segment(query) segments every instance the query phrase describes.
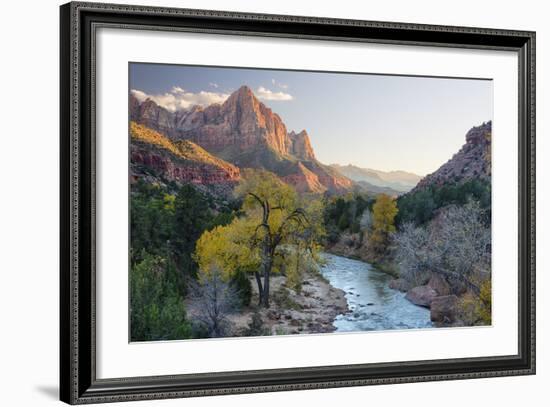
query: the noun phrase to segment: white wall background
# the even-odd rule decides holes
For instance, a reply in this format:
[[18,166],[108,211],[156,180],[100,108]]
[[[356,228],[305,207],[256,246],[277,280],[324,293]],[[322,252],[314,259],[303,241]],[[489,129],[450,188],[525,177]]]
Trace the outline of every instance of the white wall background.
[[[0,328],[0,404],[7,406],[37,406],[58,404],[58,187],[58,33],[58,0],[11,2],[3,4],[0,28],[0,108],[2,125],[0,129]],[[411,405],[436,406],[492,405],[499,406],[529,404],[533,406],[545,405],[550,377],[548,310],[550,306],[550,296],[543,294],[550,279],[546,276],[549,217],[542,211],[548,206],[549,190],[545,180],[550,164],[542,158],[550,154],[549,141],[543,135],[549,132],[548,105],[550,82],[544,72],[549,72],[550,34],[544,1],[474,1],[446,2],[434,0],[360,2],[349,0],[334,2],[280,0],[269,2],[238,0],[128,1],[140,4],[301,15],[533,30],[537,31],[538,189],[537,199],[538,213],[538,290],[537,310],[538,374],[534,376],[368,387],[216,397],[184,400],[186,406],[207,406],[224,405],[255,406],[307,405],[326,406],[344,403],[363,405]],[[181,400],[151,402],[147,405],[171,406],[181,405]]]

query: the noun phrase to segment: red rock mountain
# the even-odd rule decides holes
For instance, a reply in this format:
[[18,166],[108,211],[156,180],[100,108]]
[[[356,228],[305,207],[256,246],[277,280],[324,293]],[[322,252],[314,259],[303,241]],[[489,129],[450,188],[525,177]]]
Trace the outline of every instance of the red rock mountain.
[[489,179],[491,174],[491,140],[492,122],[490,121],[479,126],[471,128],[466,135],[466,142],[457,153],[437,170],[422,179],[412,191],[420,190],[432,185],[440,186],[446,183],[466,181],[474,178],[481,179]]
[[166,180],[199,185],[209,188],[213,188],[216,192],[229,193],[230,188],[240,179],[240,171],[237,167],[211,155],[201,147],[190,141],[186,140],[174,142],[158,132],[132,121],[130,125],[131,145],[130,155],[131,159],[131,181],[141,178],[157,179],[159,175]]
[[316,160],[309,136],[305,130],[298,133],[288,132],[282,118],[257,99],[249,87],[243,86],[236,91],[222,104],[213,104],[205,107],[195,106],[188,110],[172,113],[148,99],[141,103],[131,94],[129,105],[130,119],[151,128],[165,135],[172,141],[188,140],[200,146],[212,154],[241,168],[263,168],[273,172],[302,191],[307,192],[344,192],[352,186],[352,181]]

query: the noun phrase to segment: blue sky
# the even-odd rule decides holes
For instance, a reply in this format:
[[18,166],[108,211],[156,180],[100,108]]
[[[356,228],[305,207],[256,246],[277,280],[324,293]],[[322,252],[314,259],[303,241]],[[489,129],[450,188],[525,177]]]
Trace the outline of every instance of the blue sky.
[[141,98],[150,97],[170,110],[186,108],[194,104],[221,103],[233,91],[244,85],[249,86],[260,100],[281,116],[289,131],[307,129],[317,158],[324,163],[352,164],[362,167],[384,170],[404,170],[423,175],[434,171],[456,153],[464,143],[466,132],[472,127],[493,118],[493,88],[491,80],[433,78],[360,74],[270,70],[131,63],[130,68],[130,88]]

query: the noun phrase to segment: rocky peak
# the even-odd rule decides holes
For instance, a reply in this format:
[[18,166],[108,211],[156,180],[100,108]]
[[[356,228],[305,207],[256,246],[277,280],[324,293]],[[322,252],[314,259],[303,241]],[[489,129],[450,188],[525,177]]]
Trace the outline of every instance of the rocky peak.
[[304,129],[300,133],[296,133],[292,130],[289,134],[290,142],[291,142],[290,149],[290,153],[296,157],[303,160],[311,160],[315,159],[313,148],[312,148],[308,133]]
[[[242,86],[229,97],[223,104],[219,110],[219,114],[223,117],[214,117],[213,119],[218,125],[221,135],[228,135],[227,130],[232,135],[236,135],[239,137],[226,137],[225,139],[235,145],[235,143],[245,150],[257,148],[259,146],[266,146],[283,155],[288,155],[290,144],[287,135],[286,127],[279,116],[272,112],[273,111],[257,99],[250,88],[246,86]],[[224,140],[220,139],[222,145]]]
[[441,185],[451,182],[459,182],[477,178],[480,179],[489,179],[491,172],[491,142],[492,122],[490,121],[472,128],[468,131],[465,138],[466,142],[457,153],[437,170],[423,178],[413,190],[413,191],[422,189],[432,185]]
[[130,94],[129,105],[129,114],[131,119],[139,123],[168,135],[173,133],[175,127],[174,114],[160,106],[149,98],[141,103],[138,100],[133,94]]
[[214,104],[204,107],[196,106],[173,113],[159,106],[151,100],[147,100],[139,105],[130,98],[129,107],[131,119],[161,133],[173,142],[177,143],[184,140],[189,140],[214,155],[239,167],[264,168],[277,174],[284,178],[290,183],[299,186],[300,190],[315,192],[328,191],[338,193],[348,190],[352,185],[350,180],[317,161],[307,132],[304,130],[299,133],[289,132],[281,118],[257,98],[249,87],[243,86],[235,90],[223,104]]
[[491,120],[479,126],[471,128],[466,135],[466,143],[472,145],[476,145],[485,144],[488,140],[490,143],[490,137],[492,125]]
[[248,104],[258,102],[252,90],[248,86],[244,85],[232,93],[225,103],[233,104],[234,103]]

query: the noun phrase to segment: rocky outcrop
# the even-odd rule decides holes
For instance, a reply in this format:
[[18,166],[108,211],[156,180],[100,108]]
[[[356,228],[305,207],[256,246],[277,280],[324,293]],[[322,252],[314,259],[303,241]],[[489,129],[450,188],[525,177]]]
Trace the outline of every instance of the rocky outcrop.
[[144,126],[131,122],[130,128],[131,138],[130,156],[131,160],[131,177],[135,180],[141,177],[158,177],[170,181],[203,185],[220,185],[230,187],[240,180],[240,169],[224,161],[212,156],[202,148],[187,140],[175,143],[169,140],[161,134]]
[[[134,167],[145,166],[159,174],[168,180],[175,181],[182,183],[190,183],[210,185],[211,184],[231,184],[236,183],[239,179],[239,172],[238,168],[229,171],[225,168],[207,164],[200,162],[190,162],[185,160],[181,160],[169,153],[168,151],[152,147],[143,143],[133,143],[131,150],[131,161]],[[139,171],[134,171],[135,178],[139,178]]]
[[171,112],[159,106],[149,98],[140,103],[134,95],[130,93],[129,112],[131,120],[158,131],[174,142],[188,140],[203,148],[212,154],[241,168],[262,168],[275,173],[302,192],[320,192],[329,191],[335,193],[345,192],[351,188],[352,182],[329,167],[322,164],[316,160],[309,136],[305,130],[299,133],[289,132],[281,118],[269,108],[257,99],[250,88],[243,86],[236,91],[222,104],[214,104],[204,107],[195,105],[191,109]]
[[466,142],[460,150],[448,161],[433,173],[425,176],[411,192],[422,190],[430,186],[440,186],[449,183],[456,183],[473,179],[489,179],[491,174],[491,140],[492,122],[490,121],[479,126],[471,128],[466,135]]
[[427,284],[411,288],[409,283],[403,279],[395,279],[390,282],[389,287],[406,293],[405,298],[417,305],[430,308],[430,319],[438,326],[450,326],[457,320],[458,304],[458,297],[452,293],[452,289],[446,280],[437,274],[432,274]]
[[426,285],[427,286],[418,286],[413,288],[408,291],[405,297],[407,299],[413,303],[420,306],[426,307],[430,307],[432,300],[438,296],[438,293],[432,288]]
[[289,152],[298,159],[303,160],[309,160],[307,161],[315,160],[314,152],[310,142],[309,136],[305,130],[303,130],[299,133],[296,133],[292,130],[288,135],[291,143]]
[[174,119],[174,114],[159,106],[153,101],[149,99],[140,104],[138,100],[132,95],[131,95],[129,103],[131,120],[150,128],[158,131],[166,135],[172,134],[175,126]]
[[439,296],[445,296],[451,294],[451,288],[447,281],[444,278],[437,274],[433,273],[427,285],[429,287],[436,291]]
[[282,180],[287,183],[294,186],[298,192],[310,192],[321,193],[326,191],[328,189],[319,181],[319,177],[311,171],[300,162],[298,162],[293,169],[291,174],[286,176],[282,177]]
[[331,168],[318,162],[316,159],[312,161],[304,161],[303,163],[309,170],[317,175],[320,183],[325,186],[328,191],[340,193],[350,190],[353,186],[353,182],[349,179],[339,174]]
[[400,278],[398,278],[390,281],[389,286],[389,288],[403,292],[406,292],[411,289],[411,284],[404,279]]

